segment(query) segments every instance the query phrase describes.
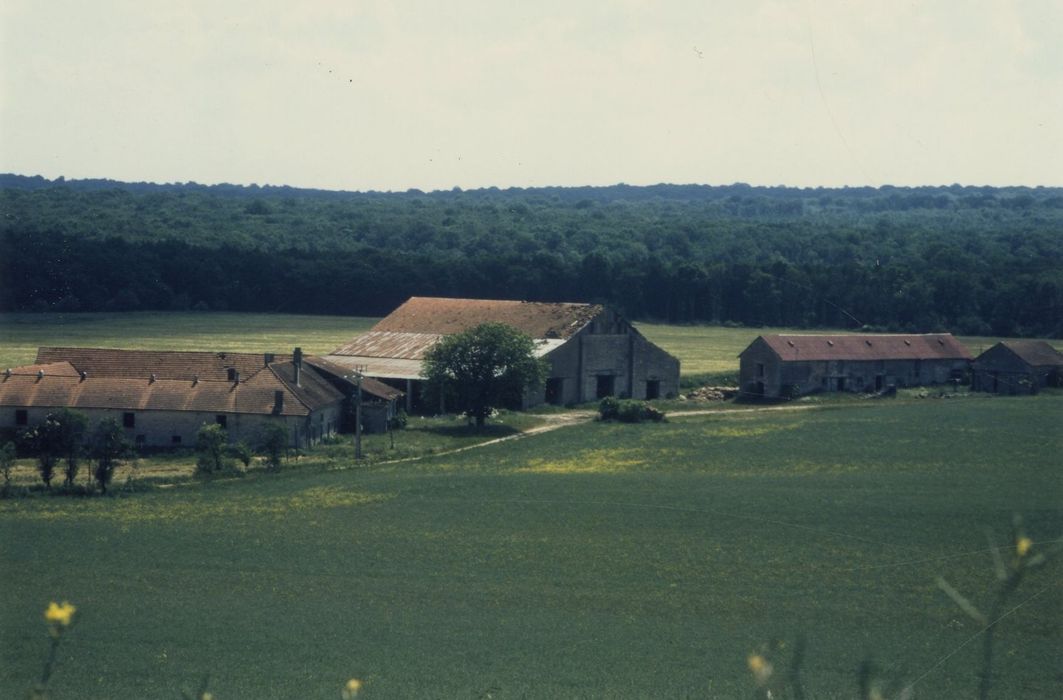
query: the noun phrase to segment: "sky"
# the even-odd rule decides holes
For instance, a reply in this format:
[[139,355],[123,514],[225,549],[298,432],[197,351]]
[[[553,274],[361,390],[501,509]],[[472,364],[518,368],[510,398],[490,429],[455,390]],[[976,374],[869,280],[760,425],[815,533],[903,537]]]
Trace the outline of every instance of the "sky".
[[1063,3],[1059,0],[701,0],[367,1],[323,2],[305,1],[3,0],[0,14],[0,172],[131,181],[266,184],[351,190],[388,190],[675,183],[817,186],[946,185],[1063,185]]

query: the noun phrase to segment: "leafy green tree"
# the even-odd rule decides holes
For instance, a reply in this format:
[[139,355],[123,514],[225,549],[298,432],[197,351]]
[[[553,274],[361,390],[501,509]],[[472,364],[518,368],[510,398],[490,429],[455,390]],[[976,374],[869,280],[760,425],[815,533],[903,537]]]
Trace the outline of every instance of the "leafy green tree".
[[245,469],[248,468],[253,458],[253,453],[249,445],[245,441],[241,441],[229,446],[227,451],[229,455],[236,459],[243,464]]
[[125,437],[124,430],[115,419],[106,419],[97,424],[91,439],[91,455],[95,461],[94,474],[96,481],[102,492],[106,493],[119,461],[133,453],[133,447]]
[[16,447],[14,443],[10,442],[5,442],[0,448],[0,473],[2,473],[4,481],[2,491],[4,495],[8,494],[10,490],[10,479],[11,473],[16,457]]
[[208,475],[221,472],[224,467],[225,448],[227,441],[227,433],[221,425],[215,423],[204,425],[197,431],[197,444],[196,448],[197,456],[196,473],[202,475]]
[[487,417],[494,408],[519,403],[525,389],[539,387],[546,378],[547,364],[535,356],[535,343],[530,337],[505,324],[485,323],[463,332],[445,337],[426,354],[424,365],[425,376],[428,384],[438,387],[454,400],[454,407],[475,419],[478,428],[482,428]]
[[264,428],[260,437],[259,450],[265,455],[267,464],[270,469],[275,470],[280,468],[282,459],[288,444],[288,429],[281,423],[272,423]]
[[66,484],[71,486],[78,470],[83,438],[87,422],[85,414],[66,408],[48,413],[42,422],[25,433],[24,438],[37,460],[39,473],[46,486],[50,488],[56,465],[62,460],[66,459]]

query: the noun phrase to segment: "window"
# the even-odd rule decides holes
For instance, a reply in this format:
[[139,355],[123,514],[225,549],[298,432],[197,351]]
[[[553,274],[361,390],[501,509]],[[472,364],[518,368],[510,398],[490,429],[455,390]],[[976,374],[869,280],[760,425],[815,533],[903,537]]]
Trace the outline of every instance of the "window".
[[126,428],[135,428],[135,413],[131,412],[124,412],[123,415],[123,426]]
[[18,426],[24,426],[28,425],[28,411],[25,409],[15,409],[15,424]]
[[182,437],[179,435],[173,435],[171,438],[171,444],[176,445],[180,445],[182,441]]
[[227,416],[223,414],[218,414],[215,419],[217,424],[223,428],[227,428]]
[[763,363],[756,363],[756,376],[761,378],[765,376],[765,367]]

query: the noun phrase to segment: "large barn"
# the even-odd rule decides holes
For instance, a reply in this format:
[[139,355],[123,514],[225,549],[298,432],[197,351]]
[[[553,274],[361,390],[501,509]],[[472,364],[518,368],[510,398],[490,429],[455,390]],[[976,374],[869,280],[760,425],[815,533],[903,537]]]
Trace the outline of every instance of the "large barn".
[[1059,386],[1063,380],[1063,355],[1047,342],[1035,340],[1009,340],[997,343],[975,358],[972,374],[972,388],[977,391],[1010,394],[1031,394],[1047,386]]
[[[5,370],[0,378],[0,428],[19,429],[40,423],[48,413],[64,406],[85,413],[91,424],[112,417],[126,429],[129,440],[139,447],[194,446],[197,431],[203,424],[223,424],[231,441],[257,442],[265,425],[280,424],[288,430],[290,447],[308,446],[341,429],[348,395],[335,385],[337,381],[309,364],[298,348],[293,355],[205,352],[142,351],[114,349],[41,347],[34,364]],[[362,389],[395,398],[400,393],[375,383]]]
[[888,335],[837,335],[774,334],[759,336],[740,355],[740,388],[746,396],[789,397],[821,391],[871,392],[891,387],[905,387],[938,384],[963,377],[972,359],[969,351],[950,334]]
[[365,374],[399,386],[406,391],[407,410],[421,409],[422,362],[426,352],[444,336],[464,331],[486,322],[505,323],[536,340],[537,354],[549,361],[550,373],[545,386],[525,396],[525,408],[542,403],[569,405],[614,395],[642,399],[662,398],[677,395],[679,383],[679,361],[643,337],[629,322],[605,306],[589,304],[413,297],[368,331],[324,357],[330,363],[351,368],[362,368]]

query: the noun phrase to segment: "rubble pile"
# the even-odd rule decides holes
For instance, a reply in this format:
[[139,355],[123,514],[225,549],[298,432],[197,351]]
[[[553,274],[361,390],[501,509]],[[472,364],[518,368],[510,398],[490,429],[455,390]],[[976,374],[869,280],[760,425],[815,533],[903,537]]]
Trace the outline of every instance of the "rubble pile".
[[738,392],[738,387],[708,386],[704,386],[693,390],[683,395],[680,395],[680,400],[703,401],[723,401],[734,397]]

